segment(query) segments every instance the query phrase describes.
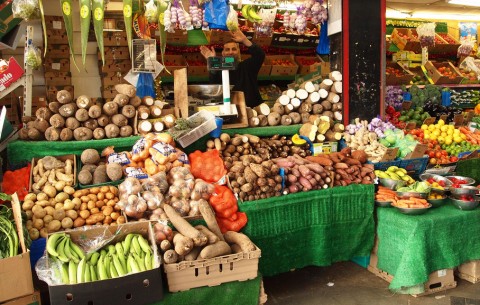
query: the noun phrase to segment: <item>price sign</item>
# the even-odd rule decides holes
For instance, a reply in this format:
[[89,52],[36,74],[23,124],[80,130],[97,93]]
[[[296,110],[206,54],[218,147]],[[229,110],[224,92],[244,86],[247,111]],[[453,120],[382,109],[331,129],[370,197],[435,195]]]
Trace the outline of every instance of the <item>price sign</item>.
[[416,128],[416,122],[408,122],[406,125],[405,129],[407,130],[411,130]]
[[448,115],[441,115],[440,118],[442,120],[445,122],[447,121]]
[[395,159],[397,155],[399,148],[397,147],[395,148],[388,148],[384,154],[381,160],[379,161],[382,162],[391,161]]
[[464,120],[464,118],[462,114],[458,114],[454,116],[453,121],[455,126],[461,126],[463,124]]
[[470,111],[466,113],[465,122],[466,123],[471,122],[471,121],[474,116],[474,112],[472,111]]
[[430,118],[426,118],[423,123],[423,124],[428,125],[434,124],[436,119],[435,117],[428,117]]
[[417,144],[412,152],[405,157],[405,159],[412,159],[419,158],[423,157],[428,147],[426,144]]
[[133,39],[133,43],[132,47],[133,51],[132,62],[132,71],[134,72],[155,73],[156,53],[156,39]]
[[409,110],[411,108],[412,102],[408,101],[406,101],[402,103],[402,109],[405,110]]

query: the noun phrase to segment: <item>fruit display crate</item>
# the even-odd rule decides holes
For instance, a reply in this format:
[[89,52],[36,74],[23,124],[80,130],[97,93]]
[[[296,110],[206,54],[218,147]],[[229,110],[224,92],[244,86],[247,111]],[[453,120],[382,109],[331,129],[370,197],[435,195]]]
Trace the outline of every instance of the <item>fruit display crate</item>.
[[397,63],[392,62],[386,64],[386,84],[389,85],[396,85],[409,84],[415,75],[415,74],[404,68],[404,67]]
[[243,281],[256,278],[258,275],[258,263],[261,256],[261,251],[256,245],[256,250],[249,252],[244,252],[217,257],[210,259],[206,259],[194,261],[185,261],[178,263],[164,265],[164,271],[166,274],[168,286],[170,292],[184,291],[193,288],[205,286],[216,286],[226,282],[237,281]]
[[[438,85],[445,84],[459,84],[463,80],[463,76],[460,72],[452,63],[448,62],[436,62],[428,61],[424,66],[427,71],[429,77],[433,80],[434,84]],[[448,76],[442,73],[447,73],[449,70],[452,74]]]

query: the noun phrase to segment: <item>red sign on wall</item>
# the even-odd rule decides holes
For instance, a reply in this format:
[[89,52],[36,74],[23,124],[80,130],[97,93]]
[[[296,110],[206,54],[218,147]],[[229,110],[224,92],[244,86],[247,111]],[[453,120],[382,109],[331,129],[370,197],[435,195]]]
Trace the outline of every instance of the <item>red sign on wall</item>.
[[21,77],[24,73],[23,69],[21,67],[13,57],[12,56],[9,60],[9,64],[7,69],[1,73],[0,74],[0,92],[4,90],[12,84],[12,83],[21,78]]

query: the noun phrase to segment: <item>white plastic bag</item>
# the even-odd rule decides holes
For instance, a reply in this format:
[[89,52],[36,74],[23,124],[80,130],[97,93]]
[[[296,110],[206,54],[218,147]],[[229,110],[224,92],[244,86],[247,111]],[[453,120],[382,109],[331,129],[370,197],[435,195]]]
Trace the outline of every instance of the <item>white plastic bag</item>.
[[237,12],[234,9],[232,5],[230,5],[229,8],[229,12],[227,16],[226,24],[227,28],[231,31],[236,31],[239,29]]
[[434,46],[435,44],[435,23],[425,23],[420,25],[416,28],[419,38],[420,44],[422,48],[425,47]]

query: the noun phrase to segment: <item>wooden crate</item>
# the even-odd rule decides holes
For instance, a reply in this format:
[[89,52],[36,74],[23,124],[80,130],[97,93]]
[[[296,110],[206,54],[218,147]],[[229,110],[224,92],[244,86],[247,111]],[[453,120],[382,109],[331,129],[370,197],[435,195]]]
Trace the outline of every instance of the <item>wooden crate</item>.
[[[459,84],[463,80],[463,76],[453,64],[449,62],[437,62],[429,61],[425,64],[425,68],[429,76],[433,81],[435,85],[448,84]],[[442,67],[447,67],[455,73],[455,76],[451,78],[446,76],[444,76],[440,73],[438,69]]]
[[404,67],[397,63],[387,63],[386,65],[387,69],[389,67],[397,69],[403,72],[403,75],[399,76],[392,74],[387,73],[386,76],[386,84],[389,85],[408,85],[415,75],[413,73],[406,69],[404,69]]

